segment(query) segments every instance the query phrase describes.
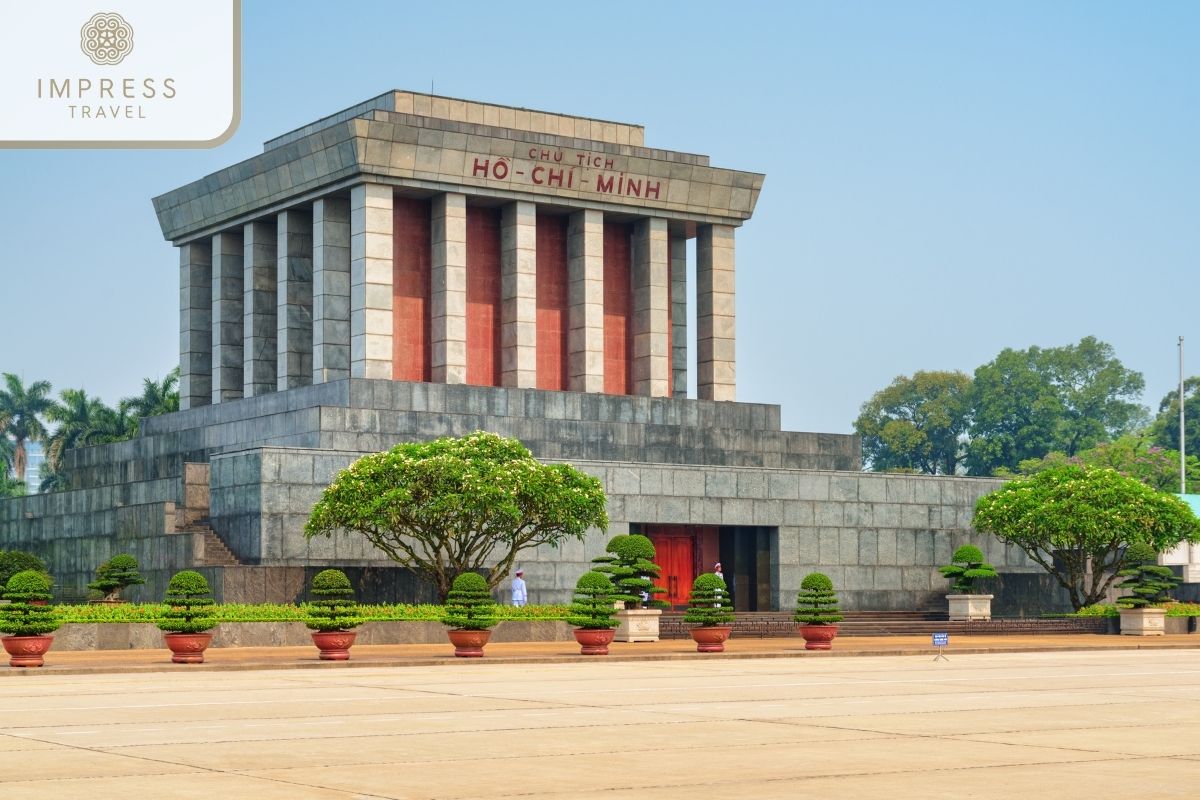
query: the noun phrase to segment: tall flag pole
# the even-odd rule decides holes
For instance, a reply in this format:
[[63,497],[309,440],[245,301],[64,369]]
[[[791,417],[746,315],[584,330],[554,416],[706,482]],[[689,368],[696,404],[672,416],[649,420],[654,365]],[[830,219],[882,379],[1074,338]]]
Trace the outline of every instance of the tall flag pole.
[[1180,471],[1180,494],[1186,494],[1187,490],[1186,484],[1185,437],[1185,413],[1184,390],[1184,337],[1180,336],[1178,341],[1179,351],[1179,433]]

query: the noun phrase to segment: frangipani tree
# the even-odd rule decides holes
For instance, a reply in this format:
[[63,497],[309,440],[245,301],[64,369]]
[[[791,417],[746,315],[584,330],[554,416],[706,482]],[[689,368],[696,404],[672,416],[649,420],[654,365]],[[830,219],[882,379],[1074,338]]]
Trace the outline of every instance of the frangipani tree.
[[1075,609],[1101,601],[1121,569],[1129,565],[1125,548],[1141,543],[1161,553],[1184,541],[1200,541],[1200,523],[1185,502],[1110,469],[1065,464],[1007,484],[977,501],[973,524],[978,531],[994,533],[1003,542],[1017,545],[1066,589]]
[[446,437],[432,442],[400,444],[388,451],[365,456],[338,474],[314,508],[305,529],[306,537],[329,536],[341,530],[362,535],[395,562],[426,575],[444,600],[455,577],[466,572],[488,571],[488,589],[494,589],[510,572],[520,552],[543,545],[556,546],[571,539],[582,540],[589,528],[607,529],[606,498],[600,481],[566,464],[540,464],[518,440],[481,431],[458,438]]

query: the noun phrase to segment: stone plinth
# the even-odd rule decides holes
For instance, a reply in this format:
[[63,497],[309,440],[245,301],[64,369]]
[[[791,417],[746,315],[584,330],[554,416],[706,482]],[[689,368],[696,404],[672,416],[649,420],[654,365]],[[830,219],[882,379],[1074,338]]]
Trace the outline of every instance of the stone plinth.
[[991,602],[994,595],[956,594],[951,594],[946,596],[949,606],[949,621],[991,620]]
[[650,642],[659,640],[659,622],[662,611],[658,609],[622,609],[617,612],[616,617],[619,623],[614,640],[622,642]]

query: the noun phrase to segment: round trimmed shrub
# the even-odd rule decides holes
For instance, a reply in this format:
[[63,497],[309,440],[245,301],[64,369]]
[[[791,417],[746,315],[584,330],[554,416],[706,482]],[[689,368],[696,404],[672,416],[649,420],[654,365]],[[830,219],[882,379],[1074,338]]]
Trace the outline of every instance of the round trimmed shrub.
[[491,596],[486,580],[480,574],[469,572],[458,575],[454,580],[447,599],[442,622],[452,628],[463,630],[487,630],[498,622],[495,602]]
[[306,626],[313,630],[325,632],[350,630],[360,624],[361,620],[352,614],[356,604],[352,584],[343,571],[335,569],[328,569],[315,574],[311,584],[311,593],[316,597],[307,605],[308,617],[305,621]]
[[208,582],[200,573],[188,570],[176,573],[170,580],[163,602],[170,607],[163,612],[163,618],[158,623],[158,628],[171,633],[201,633],[209,630],[217,624],[217,620],[206,614],[214,603]]
[[714,573],[703,573],[694,579],[689,600],[689,605],[684,617],[684,622],[696,624],[705,627],[721,626],[731,624],[735,617],[726,583]]
[[20,572],[30,570],[43,573],[48,573],[47,564],[37,556],[31,553],[23,551],[0,551],[0,587],[5,587],[12,576]]
[[977,579],[997,577],[998,575],[993,566],[985,562],[982,550],[975,545],[965,544],[956,549],[952,556],[951,564],[939,568],[940,572],[947,578],[951,580],[951,592],[957,594],[971,594]]
[[627,608],[640,608],[644,606],[663,608],[669,605],[663,601],[649,598],[656,594],[666,593],[666,589],[654,585],[654,580],[659,577],[661,569],[653,560],[657,554],[649,537],[639,534],[623,534],[612,537],[607,546],[607,554],[593,559],[596,564],[595,571],[609,575],[614,589],[613,600],[624,603]]
[[1124,560],[1127,566],[1116,573],[1124,579],[1117,588],[1127,593],[1115,600],[1117,607],[1127,609],[1142,608],[1159,605],[1169,600],[1169,594],[1181,581],[1170,567],[1157,565],[1158,553],[1151,545],[1141,542],[1135,542],[1126,549]]
[[145,580],[140,574],[138,561],[132,555],[123,553],[115,555],[96,569],[96,580],[88,584],[88,588],[99,591],[104,593],[107,600],[115,600],[120,598],[121,591],[131,586],[144,584]]
[[13,575],[8,579],[3,596],[9,603],[0,607],[0,631],[15,636],[35,636],[51,633],[59,627],[52,608],[44,603],[51,599],[50,589],[52,582],[49,576],[42,572],[34,570],[24,570]]
[[803,579],[797,598],[797,604],[794,619],[797,623],[813,625],[832,624],[842,620],[843,616],[839,613],[838,602],[831,578],[821,573],[811,573]]
[[616,627],[613,585],[609,577],[601,572],[590,571],[583,574],[577,582],[573,599],[567,619],[568,624],[587,630],[595,630],[612,629]]

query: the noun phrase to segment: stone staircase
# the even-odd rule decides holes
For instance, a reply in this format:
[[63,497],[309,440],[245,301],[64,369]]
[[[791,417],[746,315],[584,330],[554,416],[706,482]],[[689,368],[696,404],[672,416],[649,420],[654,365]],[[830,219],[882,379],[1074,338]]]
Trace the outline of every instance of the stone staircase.
[[199,463],[186,463],[184,467],[184,503],[176,508],[176,533],[192,535],[193,565],[198,567],[211,566],[237,566],[241,563],[225,543],[208,524],[210,496],[209,487],[210,465]]

